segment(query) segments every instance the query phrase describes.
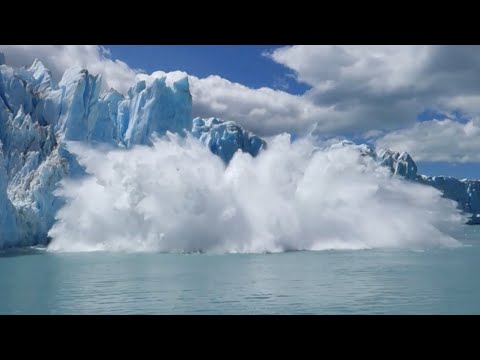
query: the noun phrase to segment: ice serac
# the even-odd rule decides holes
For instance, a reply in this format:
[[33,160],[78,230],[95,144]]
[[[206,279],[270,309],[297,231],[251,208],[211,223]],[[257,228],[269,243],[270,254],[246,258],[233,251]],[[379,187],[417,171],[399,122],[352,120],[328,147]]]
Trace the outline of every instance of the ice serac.
[[394,174],[407,178],[405,179],[414,180],[417,178],[417,167],[415,163],[409,154],[405,152],[401,153],[397,152],[394,152],[390,150],[381,149],[377,151],[377,157],[380,161],[381,164],[389,168]]
[[217,118],[203,119],[198,117],[193,120],[192,134],[208,147],[213,153],[221,157],[226,164],[231,160],[235,153],[240,150],[253,156],[257,156],[261,149],[266,149],[267,144],[264,140],[253,134],[245,130],[240,126],[231,121],[223,121]]
[[128,98],[118,103],[117,128],[118,132],[117,136],[123,144],[129,147],[136,144],[151,144],[151,135],[156,134],[160,136],[164,135],[168,131],[175,133],[182,133],[186,130],[190,130],[192,119],[192,98],[189,89],[189,84],[187,75],[177,78],[173,81],[169,81],[168,75],[156,78],[149,82],[142,80],[137,82],[135,86],[130,89],[128,93]]
[[110,89],[101,95],[101,101],[106,105],[106,109],[102,110],[108,113],[100,117],[101,121],[98,121],[92,137],[96,141],[103,138],[108,138],[111,134],[111,139],[117,143],[121,140],[119,135],[118,118],[118,108],[121,101],[125,99],[124,96],[114,89]]
[[33,92],[40,93],[46,90],[54,87],[51,72],[47,69],[45,67],[42,62],[37,59],[33,62],[31,67],[24,74],[30,75],[29,79],[32,83],[34,87]]
[[100,114],[106,116],[100,111],[99,96],[101,85],[101,77],[91,75],[87,70],[75,67],[66,70],[60,82],[59,86],[62,91],[62,110],[56,128],[57,134],[61,134],[64,140],[83,141],[90,140],[92,134]]

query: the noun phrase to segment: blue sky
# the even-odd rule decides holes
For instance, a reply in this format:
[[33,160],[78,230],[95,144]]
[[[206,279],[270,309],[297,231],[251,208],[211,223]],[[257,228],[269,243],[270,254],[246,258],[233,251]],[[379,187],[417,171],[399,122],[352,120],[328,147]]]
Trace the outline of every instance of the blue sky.
[[266,137],[286,132],[300,136],[313,130],[322,137],[349,138],[356,142],[367,141],[373,145],[411,154],[418,166],[420,173],[480,179],[480,50],[480,46],[384,45],[305,45],[283,46],[264,45],[244,46],[211,46],[197,45],[191,46],[45,45],[0,45],[0,51],[5,53],[8,65],[29,66],[35,58],[41,59],[58,82],[66,68],[74,65],[86,68],[93,73],[102,75],[105,86],[114,88],[125,94],[135,82],[140,70],[148,74],[160,70],[166,72],[180,70],[188,73],[193,102],[193,115],[207,117],[214,116],[234,121],[260,136]]
[[293,94],[302,94],[311,87],[295,80],[291,71],[287,68],[262,55],[265,51],[270,51],[279,47],[270,45],[168,45],[160,46],[138,45],[103,45],[110,50],[112,57],[124,61],[132,67],[141,69],[149,73],[159,70],[167,72],[178,70],[183,71],[201,78],[211,75],[217,75],[234,82],[238,82],[253,88],[268,87],[281,89]]
[[459,163],[435,162],[416,162],[418,168],[418,172],[425,175],[434,176],[441,176],[439,175],[452,176],[461,179],[465,178],[470,179],[480,179],[480,165],[477,163],[469,163],[465,164]]

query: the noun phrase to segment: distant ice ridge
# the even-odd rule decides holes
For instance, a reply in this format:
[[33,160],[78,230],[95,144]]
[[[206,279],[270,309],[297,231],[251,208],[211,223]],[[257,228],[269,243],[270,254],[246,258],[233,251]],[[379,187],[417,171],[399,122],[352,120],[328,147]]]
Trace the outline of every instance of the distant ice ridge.
[[431,186],[441,191],[444,197],[455,201],[460,209],[468,213],[472,214],[468,222],[471,224],[480,224],[480,181],[476,180],[468,180],[466,179],[460,180],[453,177],[441,176],[426,176],[417,173],[417,167],[414,161],[409,154],[405,152],[401,153],[392,151],[387,149],[377,149],[377,151],[366,145],[357,145],[348,141],[344,141],[338,144],[333,147],[346,146],[354,147],[364,155],[367,155],[373,158],[382,165],[388,168],[392,174],[422,184]]
[[432,186],[442,191],[445,197],[456,201],[461,209],[466,212],[472,214],[468,224],[480,224],[480,181],[463,179],[463,181],[452,177],[442,176],[432,176],[418,175],[417,180],[420,183]]

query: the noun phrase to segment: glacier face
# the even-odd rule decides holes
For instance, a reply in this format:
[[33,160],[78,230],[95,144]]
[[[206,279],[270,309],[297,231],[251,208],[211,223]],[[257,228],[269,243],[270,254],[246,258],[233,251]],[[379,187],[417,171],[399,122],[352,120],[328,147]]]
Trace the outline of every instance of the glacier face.
[[50,72],[37,59],[30,68],[14,69],[5,65],[0,65],[0,139],[2,143],[3,169],[7,185],[6,190],[9,199],[14,206],[14,211],[11,207],[0,217],[15,225],[15,231],[6,233],[3,227],[0,236],[0,243],[23,245],[43,243],[47,240],[46,234],[53,223],[56,210],[62,205],[62,201],[53,195],[56,185],[69,171],[71,159],[64,147],[64,140],[88,140],[87,133],[95,121],[95,102],[93,98],[99,89],[99,79],[80,69],[73,69],[67,71],[58,85],[53,84]]
[[166,84],[165,78],[159,78],[148,84],[141,80],[131,89],[127,98],[112,89],[100,95],[102,79],[81,68],[74,67],[67,70],[58,84],[53,81],[51,73],[38,59],[31,66],[15,69],[5,64],[5,58],[1,53],[0,62],[0,246],[41,244],[47,242],[47,234],[55,220],[55,214],[63,204],[62,199],[54,195],[58,182],[68,175],[73,177],[83,175],[83,170],[66,147],[67,142],[75,141],[106,144],[110,146],[146,144],[153,133],[163,134],[167,131],[178,132],[191,127],[191,98],[187,77],[181,78],[172,84]]

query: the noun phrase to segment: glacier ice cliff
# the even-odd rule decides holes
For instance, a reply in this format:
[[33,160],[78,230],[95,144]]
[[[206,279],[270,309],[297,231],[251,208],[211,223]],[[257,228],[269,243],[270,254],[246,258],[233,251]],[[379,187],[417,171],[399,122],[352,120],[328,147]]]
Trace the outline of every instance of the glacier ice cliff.
[[153,133],[163,135],[168,131],[175,133],[180,133],[190,129],[192,121],[192,98],[189,89],[188,77],[181,78],[171,84],[166,82],[167,78],[163,77],[154,79],[149,85],[145,80],[138,81],[135,86],[130,89],[128,93],[128,98],[119,102],[118,105],[116,126],[117,132],[115,137],[128,147],[137,144],[148,144]]
[[87,70],[75,67],[67,70],[58,84],[54,83],[51,74],[38,59],[28,68],[15,69],[4,64],[3,54],[0,69],[0,140],[1,146],[0,169],[0,247],[13,244],[28,245],[46,243],[48,231],[54,222],[57,210],[64,204],[54,193],[58,182],[64,177],[81,175],[83,171],[66,147],[67,141],[77,141],[129,146],[140,143],[147,143],[149,137],[155,132],[176,131],[190,127],[191,121],[191,100],[187,79],[179,80],[170,87],[165,84],[165,79],[156,79],[150,86],[141,81],[131,90],[129,96],[125,97],[113,90],[100,94],[102,77],[90,74]]

